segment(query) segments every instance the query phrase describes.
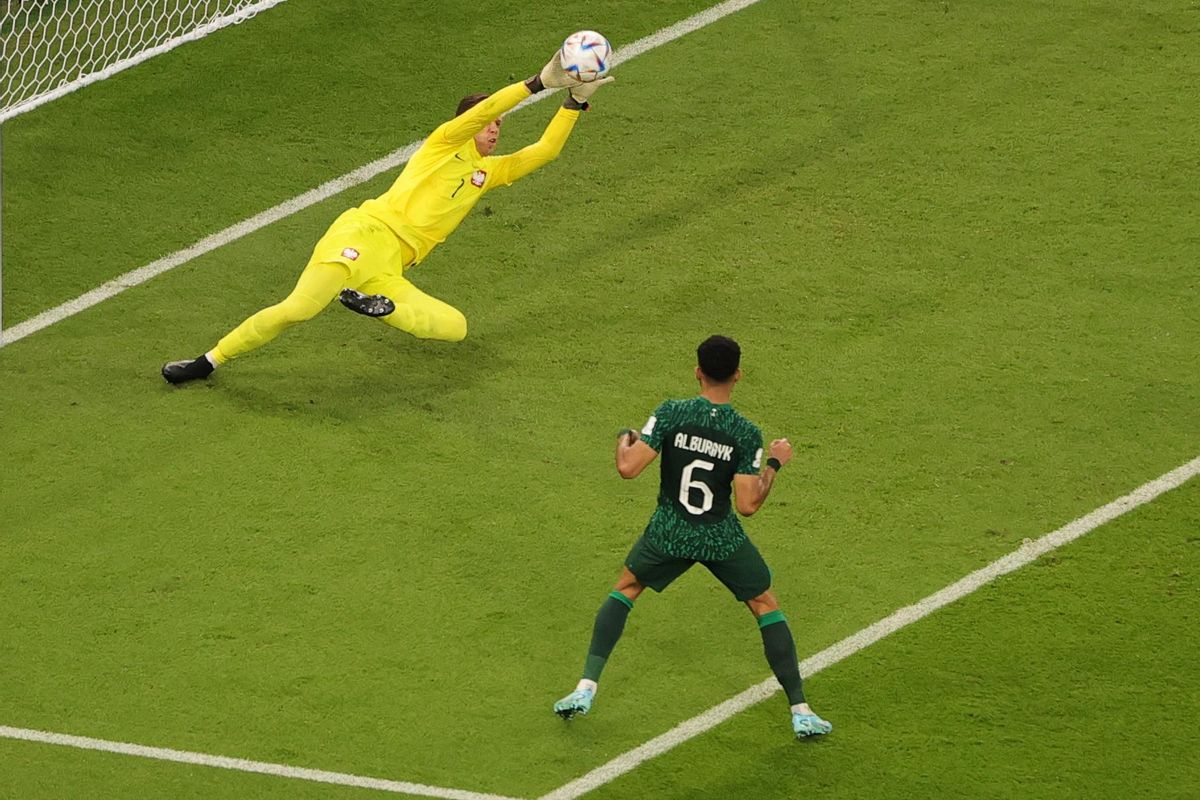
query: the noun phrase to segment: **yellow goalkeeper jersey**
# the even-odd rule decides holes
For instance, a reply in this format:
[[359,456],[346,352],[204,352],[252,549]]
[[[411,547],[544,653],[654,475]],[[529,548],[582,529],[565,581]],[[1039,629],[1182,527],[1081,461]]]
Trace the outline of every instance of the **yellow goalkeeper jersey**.
[[415,257],[405,268],[421,261],[454,230],[485,193],[495,187],[506,186],[557,157],[574,126],[580,112],[563,108],[558,111],[537,142],[509,155],[483,157],[477,150],[473,138],[493,120],[510,110],[531,94],[522,81],[498,91],[462,114],[440,126],[430,134],[386,193],[361,205],[362,211],[382,221],[413,249]]

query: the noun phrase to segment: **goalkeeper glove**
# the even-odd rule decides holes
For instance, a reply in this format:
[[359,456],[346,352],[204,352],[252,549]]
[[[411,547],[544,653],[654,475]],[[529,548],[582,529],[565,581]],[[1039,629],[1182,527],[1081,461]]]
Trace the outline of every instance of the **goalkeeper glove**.
[[614,81],[613,76],[607,76],[593,81],[578,84],[569,88],[570,97],[581,105],[587,105],[592,95],[597,91],[600,86]]
[[538,75],[545,90],[579,86],[581,82],[566,72],[561,63],[560,53],[556,52]]

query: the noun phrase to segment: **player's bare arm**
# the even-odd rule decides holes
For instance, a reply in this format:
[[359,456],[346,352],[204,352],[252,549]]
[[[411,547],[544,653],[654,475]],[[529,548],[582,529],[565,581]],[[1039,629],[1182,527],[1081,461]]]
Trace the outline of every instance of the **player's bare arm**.
[[790,461],[792,456],[792,447],[786,438],[773,440],[770,445],[767,463],[758,475],[736,475],[734,481],[735,503],[738,513],[744,516],[751,516],[763,505],[773,486],[779,470],[782,466]]
[[657,456],[658,452],[641,440],[637,431],[632,429],[625,429],[619,434],[615,453],[615,461],[617,470],[623,479],[630,479],[637,477]]

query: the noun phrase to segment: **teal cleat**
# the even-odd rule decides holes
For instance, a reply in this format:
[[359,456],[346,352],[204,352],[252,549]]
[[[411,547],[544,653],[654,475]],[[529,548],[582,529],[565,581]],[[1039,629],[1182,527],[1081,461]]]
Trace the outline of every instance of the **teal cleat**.
[[590,711],[595,693],[587,689],[577,689],[555,703],[553,708],[556,714],[567,721],[577,715],[585,715]]
[[807,714],[793,712],[792,717],[794,735],[799,739],[828,734],[832,729],[832,724],[816,715],[811,713]]

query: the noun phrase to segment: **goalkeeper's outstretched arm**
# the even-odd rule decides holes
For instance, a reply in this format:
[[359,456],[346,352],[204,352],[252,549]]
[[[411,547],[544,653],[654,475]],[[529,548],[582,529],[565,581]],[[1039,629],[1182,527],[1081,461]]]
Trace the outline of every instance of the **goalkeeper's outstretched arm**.
[[579,111],[564,104],[563,108],[556,113],[538,141],[509,155],[495,157],[493,167],[493,179],[496,186],[506,186],[554,160],[561,152],[579,116]]
[[455,148],[465,144],[494,120],[513,108],[532,93],[527,81],[514,83],[492,94],[466,111],[438,127],[429,137],[430,142]]
[[[612,77],[568,87],[568,94],[560,109],[548,125],[539,141],[507,156],[497,157],[494,166],[494,180],[496,185],[508,185],[554,160],[560,153],[578,119],[579,112],[588,108],[590,98],[601,85],[612,81]],[[525,84],[539,80],[539,76],[534,76]]]
[[[442,125],[431,134],[430,139],[437,137],[447,144],[456,146],[464,144],[481,131],[492,121],[509,111],[526,98],[546,89],[569,88],[576,89],[584,84],[569,75],[563,70],[557,52],[540,72],[523,81],[512,84],[496,92],[460,115]],[[586,107],[586,101],[579,103],[572,98],[570,102],[578,108]]]

